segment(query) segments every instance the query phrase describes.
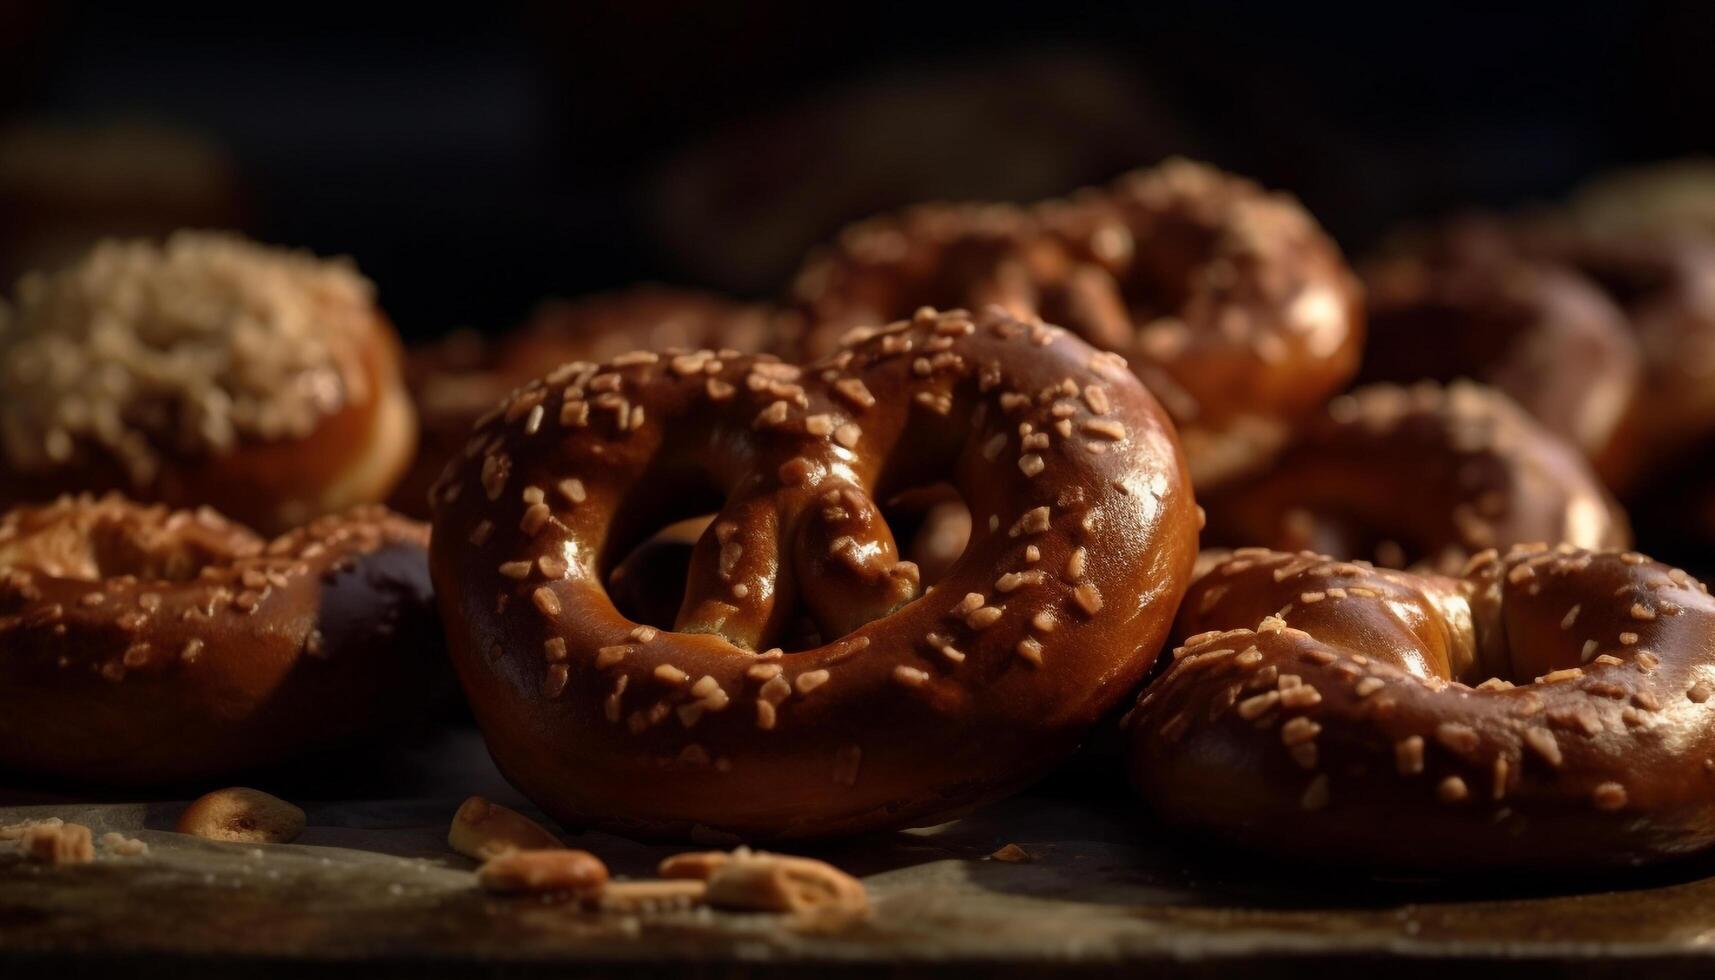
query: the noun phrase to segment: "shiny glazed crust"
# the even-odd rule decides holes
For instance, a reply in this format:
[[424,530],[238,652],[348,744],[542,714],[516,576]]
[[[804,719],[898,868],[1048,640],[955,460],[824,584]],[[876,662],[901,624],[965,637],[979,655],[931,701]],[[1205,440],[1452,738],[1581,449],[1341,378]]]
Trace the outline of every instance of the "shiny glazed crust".
[[1573,870],[1661,861],[1708,847],[1715,836],[1715,603],[1695,578],[1634,553],[1538,546],[1478,554],[1458,576],[1413,575],[1315,556],[1242,549],[1201,577],[1187,596],[1175,634],[1185,638],[1167,671],[1149,687],[1127,720],[1132,780],[1145,799],[1169,821],[1250,847],[1315,862],[1453,874],[1499,868]]
[[86,496],[10,511],[0,523],[0,768],[63,780],[105,784],[144,785],[203,779],[277,761],[418,715],[446,683],[425,558],[427,528],[373,506],[323,518],[269,542],[205,509],[182,511]]
[[1211,486],[1263,464],[1285,439],[1295,421],[1345,385],[1356,371],[1364,333],[1361,292],[1338,249],[1295,200],[1202,164],[1176,159],[1062,199],[1024,208],[1007,205],[927,205],[857,224],[808,260],[793,289],[813,325],[806,342],[812,353],[826,351],[843,328],[907,316],[919,305],[1000,304],[1018,315],[1037,315],[1064,325],[1100,348],[1121,352],[1174,417],[1199,487]]
[[1578,451],[1546,431],[1497,390],[1466,382],[1443,387],[1429,382],[1406,387],[1378,383],[1334,400],[1265,473],[1203,497],[1209,523],[1205,544],[1315,550],[1397,567],[1424,560],[1444,570],[1458,568],[1469,556],[1486,548],[1549,540],[1589,548],[1623,547],[1631,541],[1626,519]]
[[[1159,648],[1192,565],[1198,519],[1169,421],[1117,356],[1099,353],[1065,331],[994,312],[926,313],[864,334],[824,360],[804,366],[709,351],[635,352],[602,364],[570,363],[524,389],[480,424],[436,491],[432,564],[456,666],[493,754],[510,780],[560,820],[655,836],[683,836],[700,826],[752,838],[817,837],[925,823],[1020,787],[1066,756],[1086,731],[1144,675]],[[674,631],[620,617],[601,582],[632,544],[710,497],[721,511],[697,543]],[[951,479],[975,514],[973,542],[938,586],[925,594],[872,501],[938,479]],[[830,642],[789,653],[779,648],[800,613]]]
[[643,285],[612,293],[543,304],[522,327],[492,340],[463,332],[407,352],[407,380],[422,423],[415,459],[390,500],[390,506],[412,516],[428,518],[427,492],[450,460],[462,449],[475,421],[512,391],[570,360],[601,361],[636,349],[663,350],[671,347],[725,349],[747,353],[794,348],[799,331],[798,319],[789,312],[700,291],[656,285]]

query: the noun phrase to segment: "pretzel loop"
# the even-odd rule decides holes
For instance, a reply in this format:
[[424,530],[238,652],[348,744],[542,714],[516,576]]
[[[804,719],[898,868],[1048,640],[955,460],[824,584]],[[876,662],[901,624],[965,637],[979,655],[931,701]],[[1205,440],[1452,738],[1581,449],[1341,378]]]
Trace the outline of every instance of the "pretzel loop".
[[[1153,659],[1192,561],[1197,517],[1166,416],[1116,356],[1100,354],[1064,331],[997,312],[924,312],[904,322],[860,331],[826,359],[803,367],[713,351],[638,352],[602,365],[575,362],[522,389],[481,423],[437,489],[432,561],[456,663],[496,758],[520,787],[557,815],[647,834],[682,834],[698,823],[756,837],[823,835],[917,822],[1018,786],[1064,755]],[[650,531],[708,508],[718,512],[694,546],[684,595],[670,631],[621,616],[606,588],[606,572]],[[953,484],[973,515],[972,540],[935,588],[923,592],[917,567],[903,560],[877,501],[942,481]],[[639,764],[672,773],[672,787],[634,778]]]

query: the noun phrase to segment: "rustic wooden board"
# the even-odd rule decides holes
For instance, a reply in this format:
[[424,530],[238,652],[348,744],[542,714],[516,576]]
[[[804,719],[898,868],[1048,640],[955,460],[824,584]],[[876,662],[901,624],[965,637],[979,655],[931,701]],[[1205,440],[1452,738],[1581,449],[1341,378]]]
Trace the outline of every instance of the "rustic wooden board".
[[[773,916],[687,911],[644,916],[590,913],[556,905],[488,898],[472,888],[471,863],[446,851],[445,824],[462,796],[475,791],[519,806],[467,732],[398,767],[380,789],[417,788],[410,798],[306,803],[311,826],[295,844],[252,848],[210,843],[169,833],[181,803],[41,803],[0,807],[0,823],[51,815],[140,836],[152,847],[144,859],[102,858],[93,865],[55,870],[0,853],[0,976],[232,973],[319,977],[341,972],[381,975],[771,975],[811,966],[817,971],[901,975],[938,970],[998,976],[1089,973],[1189,975],[1290,974],[1346,967],[1443,974],[1453,962],[1585,974],[1708,975],[1715,970],[1715,862],[1703,861],[1597,881],[1495,880],[1459,883],[1354,879],[1251,856],[1221,855],[1161,831],[1124,799],[1096,800],[1029,794],[943,826],[839,845],[819,854],[864,877],[876,906],[870,922],[834,931]],[[660,856],[675,851],[588,832],[570,840],[601,855],[618,875],[646,876]],[[1009,842],[1028,851],[1029,863],[1004,863],[986,857]]]

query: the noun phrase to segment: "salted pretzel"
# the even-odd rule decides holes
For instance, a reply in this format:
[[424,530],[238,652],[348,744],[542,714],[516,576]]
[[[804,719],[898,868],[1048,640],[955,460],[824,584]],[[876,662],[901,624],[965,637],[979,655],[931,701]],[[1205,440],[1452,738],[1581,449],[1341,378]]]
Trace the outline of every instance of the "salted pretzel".
[[72,267],[21,279],[11,310],[0,304],[0,502],[43,501],[65,492],[112,490],[177,506],[212,506],[233,519],[273,534],[313,517],[384,499],[409,460],[416,422],[400,374],[398,340],[373,301],[373,287],[345,264],[255,244],[227,234],[180,232],[159,246],[145,241],[105,241]]
[[1192,585],[1175,629],[1183,644],[1126,720],[1133,784],[1164,819],[1245,846],[1313,862],[1453,874],[1499,868],[1573,869],[1640,864],[1684,855],[1715,844],[1715,625],[1715,604],[1700,581],[1635,553],[1535,545],[1480,553],[1456,576],[1407,574],[1319,556],[1242,548]]
[[1421,235],[1362,267],[1368,306],[1368,335],[1359,377],[1360,383],[1477,380],[1505,392],[1549,431],[1566,439],[1592,459],[1599,461],[1615,450],[1622,423],[1640,393],[1644,367],[1639,344],[1624,313],[1592,281],[1561,263],[1520,254],[1507,231],[1494,221],[1471,216]]
[[1421,561],[1452,570],[1483,549],[1546,540],[1594,548],[1629,545],[1627,521],[1579,451],[1547,432],[1499,391],[1465,381],[1446,386],[1425,382],[1414,386],[1372,385],[1335,399],[1263,474],[1202,496],[1209,524],[1204,543],[1217,546],[1260,545],[1285,550],[1309,549],[1401,568]]
[[[700,826],[749,838],[825,836],[924,823],[1023,786],[1062,758],[1151,665],[1192,565],[1198,519],[1168,418],[1117,356],[1099,352],[1060,329],[994,312],[922,312],[909,320],[870,330],[827,358],[804,366],[710,350],[627,354],[603,364],[570,362],[523,389],[484,420],[436,490],[431,564],[456,667],[492,754],[510,780],[557,819],[650,836],[684,836]],[[709,509],[719,512],[694,548],[687,585],[671,631],[619,615],[604,585],[608,567],[656,528]],[[974,538],[937,587],[925,593],[876,507],[895,490],[948,479],[973,513]],[[791,650],[793,623],[809,618],[823,642]]]
[[322,518],[270,541],[207,510],[186,511],[134,504],[113,495],[69,497],[41,506],[16,508],[0,518],[0,770],[84,783],[143,785],[199,780],[278,761],[422,715],[447,684],[426,561],[427,528],[372,506]]
[[1198,486],[1210,486],[1260,465],[1284,441],[1294,422],[1344,386],[1356,370],[1363,333],[1360,292],[1338,249],[1296,201],[1205,165],[1176,159],[1059,200],[1022,208],[1004,205],[934,205],[858,224],[809,259],[794,285],[814,325],[807,338],[811,351],[826,349],[844,326],[906,315],[918,304],[993,303],[1060,323],[1097,346],[1122,353],[1175,418]]
[[463,446],[475,421],[513,390],[565,362],[577,360],[601,361],[636,349],[663,350],[673,347],[727,349],[745,353],[794,348],[799,328],[795,314],[696,290],[654,285],[645,285],[574,300],[543,303],[522,327],[490,340],[467,330],[408,352],[406,376],[422,422],[415,460],[389,501],[392,507],[414,516],[427,516],[427,490]]

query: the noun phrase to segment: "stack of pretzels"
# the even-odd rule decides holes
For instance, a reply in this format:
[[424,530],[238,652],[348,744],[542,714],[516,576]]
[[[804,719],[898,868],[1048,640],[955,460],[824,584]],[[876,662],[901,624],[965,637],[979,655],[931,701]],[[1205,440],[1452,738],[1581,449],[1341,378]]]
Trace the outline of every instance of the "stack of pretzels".
[[511,336],[460,336],[402,356],[365,283],[351,268],[215,236],[103,246],[77,267],[25,280],[0,323],[0,488],[15,508],[0,521],[0,767],[55,779],[106,784],[194,780],[296,756],[431,703],[442,644],[493,757],[511,782],[560,822],[650,838],[812,839],[934,823],[1031,784],[1106,725],[1123,733],[1131,781],[1159,819],[1218,840],[1370,870],[1631,865],[1698,851],[1715,843],[1715,604],[1692,575],[1634,552],[1628,505],[1656,499],[1715,432],[1703,351],[1715,352],[1715,243],[1679,233],[1611,235],[1566,218],[1470,218],[1401,240],[1356,272],[1297,201],[1206,165],[1178,160],[1035,205],[934,203],[860,222],[811,254],[776,306],[654,286],[549,307]]

